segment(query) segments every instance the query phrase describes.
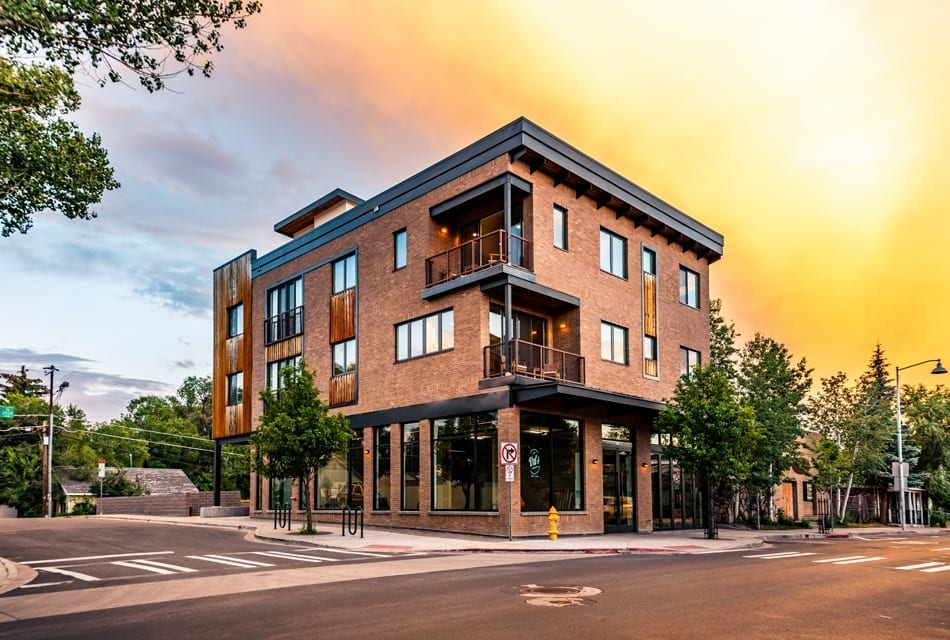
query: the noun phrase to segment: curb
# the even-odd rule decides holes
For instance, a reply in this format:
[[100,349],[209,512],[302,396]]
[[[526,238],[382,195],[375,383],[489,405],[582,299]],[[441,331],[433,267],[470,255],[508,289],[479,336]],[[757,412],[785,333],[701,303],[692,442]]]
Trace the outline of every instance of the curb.
[[35,578],[37,574],[36,570],[31,567],[14,562],[0,557],[0,594],[10,591],[30,582]]

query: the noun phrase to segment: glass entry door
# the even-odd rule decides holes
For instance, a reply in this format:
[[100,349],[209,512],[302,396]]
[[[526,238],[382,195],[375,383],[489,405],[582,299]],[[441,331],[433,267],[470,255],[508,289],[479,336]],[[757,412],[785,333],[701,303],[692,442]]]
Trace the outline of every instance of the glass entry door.
[[633,482],[631,446],[629,443],[609,443],[605,442],[603,446],[602,466],[603,470],[603,493],[604,527],[605,533],[633,531]]

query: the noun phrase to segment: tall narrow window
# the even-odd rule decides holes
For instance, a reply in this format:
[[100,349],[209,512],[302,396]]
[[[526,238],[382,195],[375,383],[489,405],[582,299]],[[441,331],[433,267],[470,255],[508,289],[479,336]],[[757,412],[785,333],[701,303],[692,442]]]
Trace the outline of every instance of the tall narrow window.
[[693,369],[701,363],[701,357],[699,351],[686,347],[680,347],[680,352],[681,376],[689,376],[692,372]]
[[333,263],[333,293],[335,294],[356,287],[357,279],[357,270],[356,255],[352,254]]
[[546,511],[553,505],[560,511],[584,509],[583,491],[584,485],[582,456],[583,448],[580,434],[582,423],[578,420],[551,415],[523,412],[520,417],[521,463],[521,498],[523,511]]
[[418,422],[402,424],[402,477],[401,492],[402,498],[401,509],[408,511],[419,511],[419,485],[420,463],[420,431]]
[[265,382],[267,387],[272,390],[277,390],[284,387],[280,373],[282,369],[288,366],[296,366],[299,362],[301,357],[300,355],[268,363],[266,370],[266,378]]
[[407,266],[407,233],[406,229],[403,229],[394,233],[394,270],[398,270]]
[[600,229],[600,269],[621,278],[627,279],[626,239],[605,229]]
[[232,405],[241,403],[243,399],[243,372],[238,372],[227,376],[227,394],[228,404]]
[[679,302],[698,309],[700,305],[699,300],[699,274],[685,267],[681,266],[679,272]]
[[390,438],[391,430],[389,426],[378,427],[373,431],[374,439],[375,463],[374,480],[375,488],[373,508],[377,510],[389,510],[391,491],[390,461],[391,443]]
[[606,322],[601,322],[602,332],[602,359],[620,364],[627,364],[628,360],[628,332],[626,328]]
[[230,338],[242,334],[244,330],[244,324],[243,303],[240,303],[227,309],[227,320],[228,324],[227,337]]
[[555,205],[553,209],[553,243],[555,248],[568,251],[568,213],[565,208]]
[[267,301],[267,320],[265,324],[265,342],[269,344],[303,333],[303,278],[296,278],[288,282],[269,290]]
[[356,340],[352,339],[333,345],[333,376],[340,376],[357,371],[357,359]]
[[657,253],[650,248],[642,247],[642,289],[643,311],[643,347],[644,375],[651,377],[658,377],[657,302]]

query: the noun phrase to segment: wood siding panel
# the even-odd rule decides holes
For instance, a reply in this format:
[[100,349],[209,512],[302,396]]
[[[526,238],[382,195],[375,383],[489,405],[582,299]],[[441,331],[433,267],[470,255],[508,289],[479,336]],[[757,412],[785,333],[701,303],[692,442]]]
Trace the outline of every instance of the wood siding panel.
[[643,280],[644,334],[653,337],[657,337],[657,279],[655,274],[643,273]]
[[330,380],[329,405],[334,406],[351,403],[357,400],[357,373],[346,374],[332,377]]
[[330,302],[330,342],[335,343],[355,337],[356,333],[356,288],[351,288],[332,296]]
[[265,362],[269,363],[285,359],[302,354],[302,336],[299,335],[289,339],[266,346]]
[[[248,252],[215,270],[213,276],[213,370],[212,391],[213,409],[212,438],[221,438],[247,434],[251,432],[249,404],[253,395],[250,391],[251,387],[252,360],[251,355],[253,348],[251,300],[251,267],[252,253]],[[243,372],[244,399],[240,405],[227,405],[227,376],[237,372]],[[244,305],[242,334],[228,338],[228,309],[238,304]]]

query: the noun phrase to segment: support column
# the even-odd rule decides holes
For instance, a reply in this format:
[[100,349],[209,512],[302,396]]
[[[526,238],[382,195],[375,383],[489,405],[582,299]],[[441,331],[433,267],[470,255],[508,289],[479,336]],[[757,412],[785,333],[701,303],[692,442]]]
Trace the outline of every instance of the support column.
[[220,506],[221,480],[222,446],[220,441],[214,440],[213,467],[213,506],[217,507]]

